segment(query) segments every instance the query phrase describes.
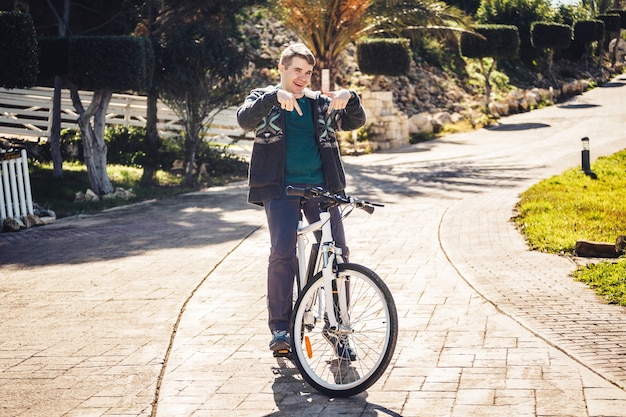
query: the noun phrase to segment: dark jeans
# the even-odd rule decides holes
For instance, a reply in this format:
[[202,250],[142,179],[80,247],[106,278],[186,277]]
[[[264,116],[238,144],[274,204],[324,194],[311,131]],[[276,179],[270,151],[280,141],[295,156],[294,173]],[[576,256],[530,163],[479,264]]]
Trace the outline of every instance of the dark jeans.
[[[289,330],[289,324],[291,315],[293,298],[293,286],[298,264],[296,255],[297,227],[300,219],[301,197],[295,196],[286,196],[283,190],[282,198],[263,202],[268,222],[271,245],[268,269],[268,291],[267,300],[269,317],[268,322],[271,331],[282,330]],[[347,260],[348,256],[345,235],[338,208],[333,208],[331,212],[331,224],[336,245],[342,249],[344,259]],[[311,224],[319,219],[319,200],[306,200],[302,207],[307,221]],[[292,184],[301,188],[304,184]]]

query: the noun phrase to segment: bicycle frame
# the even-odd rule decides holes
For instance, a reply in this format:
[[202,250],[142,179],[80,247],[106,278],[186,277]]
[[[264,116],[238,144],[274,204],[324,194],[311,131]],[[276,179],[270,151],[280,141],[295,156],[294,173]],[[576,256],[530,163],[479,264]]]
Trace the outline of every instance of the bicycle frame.
[[[308,280],[321,270],[324,281],[324,288],[333,289],[333,280],[336,276],[334,265],[338,262],[342,262],[341,253],[341,248],[336,247],[332,233],[329,211],[321,211],[319,220],[306,226],[301,218],[298,225],[297,235],[298,278],[297,282],[299,295]],[[346,285],[337,285],[337,291],[325,291],[325,311],[320,316],[324,313],[329,322],[331,328],[339,329],[339,323],[349,323],[347,309],[348,305]],[[306,245],[306,235],[317,231],[321,229],[321,237],[319,242],[313,245],[307,262]],[[333,306],[338,304],[342,317],[338,318]],[[337,300],[333,298],[336,294]]]

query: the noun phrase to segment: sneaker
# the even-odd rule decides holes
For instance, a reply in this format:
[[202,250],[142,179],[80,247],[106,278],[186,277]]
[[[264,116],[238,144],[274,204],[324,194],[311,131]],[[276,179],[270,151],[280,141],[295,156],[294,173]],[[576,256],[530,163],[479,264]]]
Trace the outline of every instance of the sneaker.
[[272,339],[269,344],[269,349],[273,351],[277,351],[290,350],[290,336],[288,332],[284,330],[272,331]]
[[340,359],[343,359],[351,361],[357,361],[357,356],[349,344],[348,338],[345,336],[338,336],[330,332],[328,327],[326,325],[322,331],[322,335],[326,340],[332,347],[336,356]]

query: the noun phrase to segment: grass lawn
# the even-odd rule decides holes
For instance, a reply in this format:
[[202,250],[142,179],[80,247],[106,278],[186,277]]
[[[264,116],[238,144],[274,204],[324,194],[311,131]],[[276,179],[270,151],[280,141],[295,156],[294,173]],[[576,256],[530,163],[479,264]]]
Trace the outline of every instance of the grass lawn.
[[[127,166],[111,165],[107,167],[108,174],[114,187],[120,187],[126,190],[132,190],[136,197],[130,200],[116,199],[106,200],[99,202],[74,202],[77,191],[85,192],[90,186],[85,166],[81,164],[63,163],[63,170],[64,175],[62,179],[56,179],[52,177],[52,164],[33,164],[30,168],[30,178],[33,197],[33,201],[44,208],[54,210],[58,218],[79,214],[97,212],[104,209],[155,198],[162,198],[196,190],[181,186],[184,180],[182,175],[176,175],[162,171],[157,172],[157,185],[148,187],[140,185],[142,169]],[[220,181],[227,182],[223,177]]]
[[[577,240],[585,240],[614,243],[618,235],[626,235],[626,149],[611,156],[598,159],[590,168],[598,175],[595,180],[583,173],[579,168],[571,169],[557,176],[541,181],[523,193],[517,206],[518,214],[514,220],[532,249],[552,253],[571,254]],[[579,268],[574,273],[575,279],[586,282],[611,303],[626,305],[626,258]]]

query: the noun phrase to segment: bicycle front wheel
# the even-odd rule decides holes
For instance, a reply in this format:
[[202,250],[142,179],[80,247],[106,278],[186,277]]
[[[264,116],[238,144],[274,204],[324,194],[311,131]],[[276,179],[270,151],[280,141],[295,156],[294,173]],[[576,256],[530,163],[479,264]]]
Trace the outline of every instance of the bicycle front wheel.
[[[357,394],[365,390],[375,383],[384,373],[392,358],[396,343],[398,331],[398,323],[396,307],[388,287],[376,273],[361,265],[346,263],[337,265],[338,271],[335,275],[331,289],[324,288],[324,280],[320,272],[305,287],[294,308],[291,322],[293,358],[303,378],[315,389],[327,395],[345,397]],[[339,329],[329,329],[327,316],[325,291],[329,290],[336,294],[338,288],[346,288],[348,312],[339,312],[343,319]]]

